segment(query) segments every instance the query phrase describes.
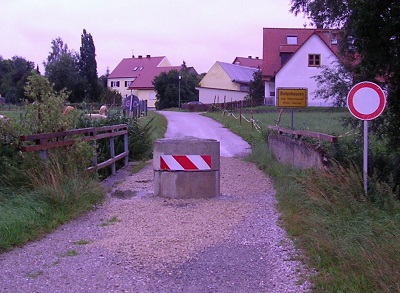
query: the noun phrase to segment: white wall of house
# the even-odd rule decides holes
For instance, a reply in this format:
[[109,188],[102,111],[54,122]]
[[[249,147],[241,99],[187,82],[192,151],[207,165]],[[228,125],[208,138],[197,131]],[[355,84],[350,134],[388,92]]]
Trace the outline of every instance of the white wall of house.
[[[131,94],[136,96],[140,99],[138,100],[147,100],[147,106],[150,108],[155,108],[156,96],[156,94],[154,90],[150,89],[139,89],[135,90],[129,90],[129,94],[127,94],[127,96],[131,95]],[[125,97],[126,97],[126,95],[122,96]]]
[[135,90],[140,101],[141,100],[147,100],[147,106],[150,108],[155,108],[156,96],[156,94],[154,90],[150,89],[143,89],[139,90]]
[[[112,79],[108,80],[108,87],[111,89],[117,90],[122,96],[124,98],[127,96],[133,95],[137,96],[140,100],[147,100],[147,104],[149,108],[151,108],[155,107],[156,98],[156,94],[154,90],[152,89],[143,89],[131,90],[126,87],[125,86],[125,81],[128,82],[132,80],[133,79],[125,79],[122,78],[118,79]],[[112,82],[116,82],[119,81],[119,87],[113,86],[111,86]]]
[[[308,66],[308,62],[309,54],[320,54],[321,58],[321,65],[332,66],[332,62],[337,61],[337,57],[317,35],[312,35],[308,41],[296,52],[280,70],[276,75],[275,80],[275,91],[277,94],[277,88],[308,88],[308,106],[331,106],[331,102],[321,99],[316,99],[314,93],[317,88],[317,84],[313,76],[321,74],[323,68],[315,66]],[[265,90],[267,94],[269,85],[266,81],[266,88]]]
[[244,99],[248,94],[247,92],[243,92],[230,90],[219,89],[209,88],[195,88],[200,91],[199,92],[199,101],[205,104],[222,103],[224,103],[224,99],[225,97],[225,102],[237,101],[244,100]]
[[[131,90],[128,90],[129,82],[133,81],[132,80],[132,78],[117,78],[113,79],[108,79],[108,84],[107,84],[110,89],[116,90],[124,97],[131,94]],[[114,83],[119,82],[119,86],[114,85],[116,84]]]

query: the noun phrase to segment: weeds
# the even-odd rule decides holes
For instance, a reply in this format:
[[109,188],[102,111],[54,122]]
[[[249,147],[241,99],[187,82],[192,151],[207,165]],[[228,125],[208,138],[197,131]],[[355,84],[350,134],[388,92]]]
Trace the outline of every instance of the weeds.
[[91,242],[93,241],[89,240],[82,239],[74,242],[73,243],[73,244],[78,245],[85,245],[93,243]]
[[117,218],[119,217],[114,216],[113,217],[107,220],[102,222],[100,225],[101,227],[110,226],[108,225],[113,225],[121,221],[121,220]]
[[[309,170],[305,171],[295,169],[289,166],[279,164],[270,153],[264,140],[258,140],[252,146],[252,153],[248,159],[256,164],[269,175],[273,178],[279,209],[281,213],[281,223],[300,249],[304,252],[309,265],[317,271],[316,275],[312,277],[315,292],[400,292],[400,216],[400,203],[396,197],[397,190],[393,190],[392,186],[379,180],[379,176],[369,177],[368,196],[364,194],[362,174],[358,167],[350,161],[345,164],[333,163],[330,170],[322,171]],[[249,137],[247,128],[236,127],[236,131],[245,139]],[[346,147],[351,148],[350,142]]]

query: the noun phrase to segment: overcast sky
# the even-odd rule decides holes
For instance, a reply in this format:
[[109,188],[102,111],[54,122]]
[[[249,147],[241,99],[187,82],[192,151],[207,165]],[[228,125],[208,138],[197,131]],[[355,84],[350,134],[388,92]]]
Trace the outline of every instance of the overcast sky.
[[79,52],[83,28],[92,35],[96,49],[96,57],[99,76],[105,74],[107,67],[112,71],[123,58],[141,55],[166,56],[172,65],[180,65],[184,59],[188,66],[193,66],[199,73],[207,72],[216,61],[232,63],[236,56],[245,57],[250,56],[262,58],[262,31],[264,27],[293,27],[302,28],[304,24],[310,22],[301,15],[296,17],[289,12],[290,0],[144,0],[1,0],[0,32],[0,54],[5,60],[17,55],[34,62],[44,73],[43,64],[51,49],[51,41],[59,36],[72,49]]

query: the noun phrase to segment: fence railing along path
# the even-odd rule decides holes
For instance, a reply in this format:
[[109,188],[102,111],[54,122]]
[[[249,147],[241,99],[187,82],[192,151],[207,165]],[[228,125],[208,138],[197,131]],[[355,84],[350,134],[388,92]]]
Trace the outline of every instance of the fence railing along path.
[[[101,139],[109,139],[110,153],[110,158],[103,162],[99,163],[97,161],[97,155],[93,159],[92,166],[87,169],[90,171],[96,171],[111,165],[112,170],[112,174],[116,174],[116,162],[122,159],[125,159],[125,166],[127,166],[129,158],[128,157],[129,153],[128,146],[128,124],[119,124],[117,125],[85,128],[59,132],[37,134],[20,136],[21,141],[27,142],[27,144],[23,145],[21,149],[22,152],[32,152],[39,151],[42,158],[47,160],[47,150],[60,147],[70,146],[78,142],[87,141],[93,141],[93,145],[96,146],[97,141]],[[119,136],[124,136],[124,151],[119,154],[115,154],[115,137]]]
[[277,126],[268,126],[268,128],[275,131],[279,134],[283,134],[284,133],[293,135],[298,139],[304,136],[310,137],[329,142],[337,142],[339,137],[335,136],[311,131],[301,130],[287,129]]

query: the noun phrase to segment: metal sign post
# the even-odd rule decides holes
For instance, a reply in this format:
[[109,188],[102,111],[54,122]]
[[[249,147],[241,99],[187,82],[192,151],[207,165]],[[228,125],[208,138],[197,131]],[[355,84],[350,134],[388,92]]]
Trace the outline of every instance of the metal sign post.
[[364,136],[363,155],[363,181],[364,191],[365,195],[367,195],[368,189],[368,120],[364,120],[364,131],[363,136]]
[[278,107],[283,108],[290,108],[291,114],[291,129],[294,129],[294,108],[305,108],[307,107],[308,95],[307,88],[278,88],[278,99],[277,101]]
[[368,188],[368,121],[376,118],[382,113],[384,109],[386,104],[386,100],[385,95],[383,91],[379,86],[371,82],[365,81],[357,84],[351,89],[347,97],[347,104],[348,108],[352,115],[361,120],[364,120],[364,129],[363,133],[364,137],[363,166],[363,173],[364,183],[363,181],[365,195],[367,196]]

